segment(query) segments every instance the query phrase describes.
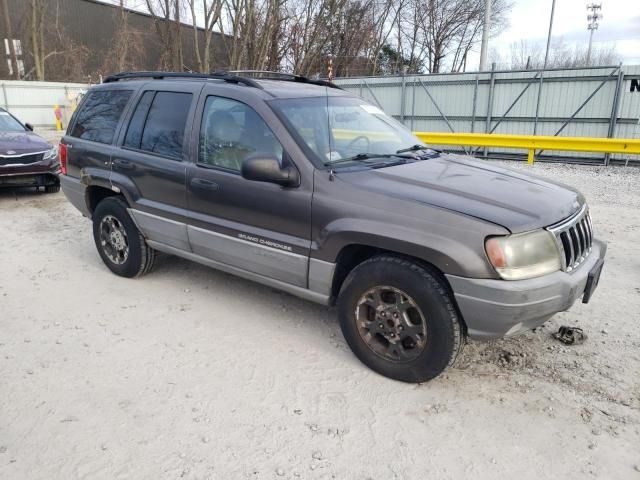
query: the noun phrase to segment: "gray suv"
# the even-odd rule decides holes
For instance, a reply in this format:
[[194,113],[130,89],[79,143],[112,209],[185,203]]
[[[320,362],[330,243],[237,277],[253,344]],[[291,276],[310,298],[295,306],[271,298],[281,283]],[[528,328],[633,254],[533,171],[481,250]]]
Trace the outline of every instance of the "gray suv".
[[588,207],[582,195],[571,187],[483,162],[431,149],[380,109],[328,82],[272,73],[185,74],[161,72],[117,73],[87,92],[60,144],[61,184],[67,199],[92,221],[96,247],[106,266],[119,276],[135,277],[151,271],[157,252],[174,254],[325,305],[337,304],[340,326],[347,342],[360,361],[385,376],[408,382],[423,382],[436,376],[453,363],[468,338],[489,339],[509,336],[537,327],[558,312],[568,309],[580,296],[586,304],[597,285],[607,245],[594,238]]

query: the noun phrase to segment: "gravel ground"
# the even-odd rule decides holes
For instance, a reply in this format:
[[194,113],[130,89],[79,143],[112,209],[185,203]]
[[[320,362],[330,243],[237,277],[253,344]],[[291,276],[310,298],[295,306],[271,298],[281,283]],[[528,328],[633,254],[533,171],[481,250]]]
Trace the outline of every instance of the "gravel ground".
[[[607,262],[598,291],[589,305],[577,304],[536,331],[508,340],[469,344],[453,369],[426,385],[408,385],[373,374],[356,360],[341,337],[334,311],[174,257],[162,257],[152,274],[137,280],[118,279],[105,268],[94,249],[89,222],[69,205],[62,194],[45,195],[25,191],[0,193],[0,479],[331,479],[514,478],[523,479],[600,478],[623,479],[640,478],[640,195],[640,169],[510,164],[579,187],[589,199],[597,234],[609,242]],[[562,323],[583,327],[589,337],[583,345],[566,347],[549,337]]]

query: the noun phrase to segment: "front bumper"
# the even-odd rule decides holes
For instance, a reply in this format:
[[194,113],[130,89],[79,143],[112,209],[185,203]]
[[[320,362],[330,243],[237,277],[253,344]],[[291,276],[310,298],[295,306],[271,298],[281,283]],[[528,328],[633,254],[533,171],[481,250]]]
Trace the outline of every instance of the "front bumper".
[[59,180],[58,171],[30,171],[17,173],[5,174],[0,169],[0,187],[37,187],[55,185],[59,184]]
[[542,324],[556,313],[569,309],[584,292],[589,273],[596,264],[605,256],[607,246],[604,242],[594,239],[592,252],[579,268],[570,273],[560,271],[541,277],[517,281],[486,279],[476,279],[446,275],[454,293],[458,305],[467,326],[469,337],[476,339],[486,340],[508,336],[532,329]]

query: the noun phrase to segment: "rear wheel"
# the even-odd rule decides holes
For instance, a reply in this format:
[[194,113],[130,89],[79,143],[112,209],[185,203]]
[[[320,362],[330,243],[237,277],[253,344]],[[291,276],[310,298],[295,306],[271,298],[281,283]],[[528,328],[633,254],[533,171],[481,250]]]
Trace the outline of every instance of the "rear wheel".
[[127,211],[127,204],[120,197],[108,197],[100,201],[93,214],[93,233],[96,246],[103,261],[110,270],[118,275],[131,278],[142,275],[150,271],[155,261],[155,250],[147,245],[144,238],[133,222]]
[[454,362],[464,343],[463,330],[455,306],[443,279],[438,272],[403,258],[386,255],[372,258],[357,266],[347,277],[341,289],[338,305],[341,328],[347,342],[357,357],[366,365],[375,371],[390,378],[408,382],[423,382],[434,378]]

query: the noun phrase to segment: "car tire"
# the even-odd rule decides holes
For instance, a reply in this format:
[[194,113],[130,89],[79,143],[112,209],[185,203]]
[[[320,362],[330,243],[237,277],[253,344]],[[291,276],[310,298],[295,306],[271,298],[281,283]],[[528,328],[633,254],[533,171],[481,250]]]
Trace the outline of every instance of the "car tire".
[[405,382],[418,383],[427,381],[437,376],[453,363],[464,346],[464,329],[449,288],[439,271],[398,256],[384,255],[374,257],[360,264],[351,271],[342,285],[338,300],[338,310],[341,329],[348,344],[356,356],[371,369],[387,377]]
[[60,191],[60,184],[56,184],[52,185],[48,185],[44,187],[45,194],[46,193],[56,193]]
[[154,265],[156,254],[155,250],[147,245],[145,239],[132,220],[127,210],[127,205],[121,197],[112,196],[104,199],[98,204],[92,216],[93,222],[93,235],[97,250],[106,266],[113,272],[118,275],[129,278],[137,277],[148,273]]

